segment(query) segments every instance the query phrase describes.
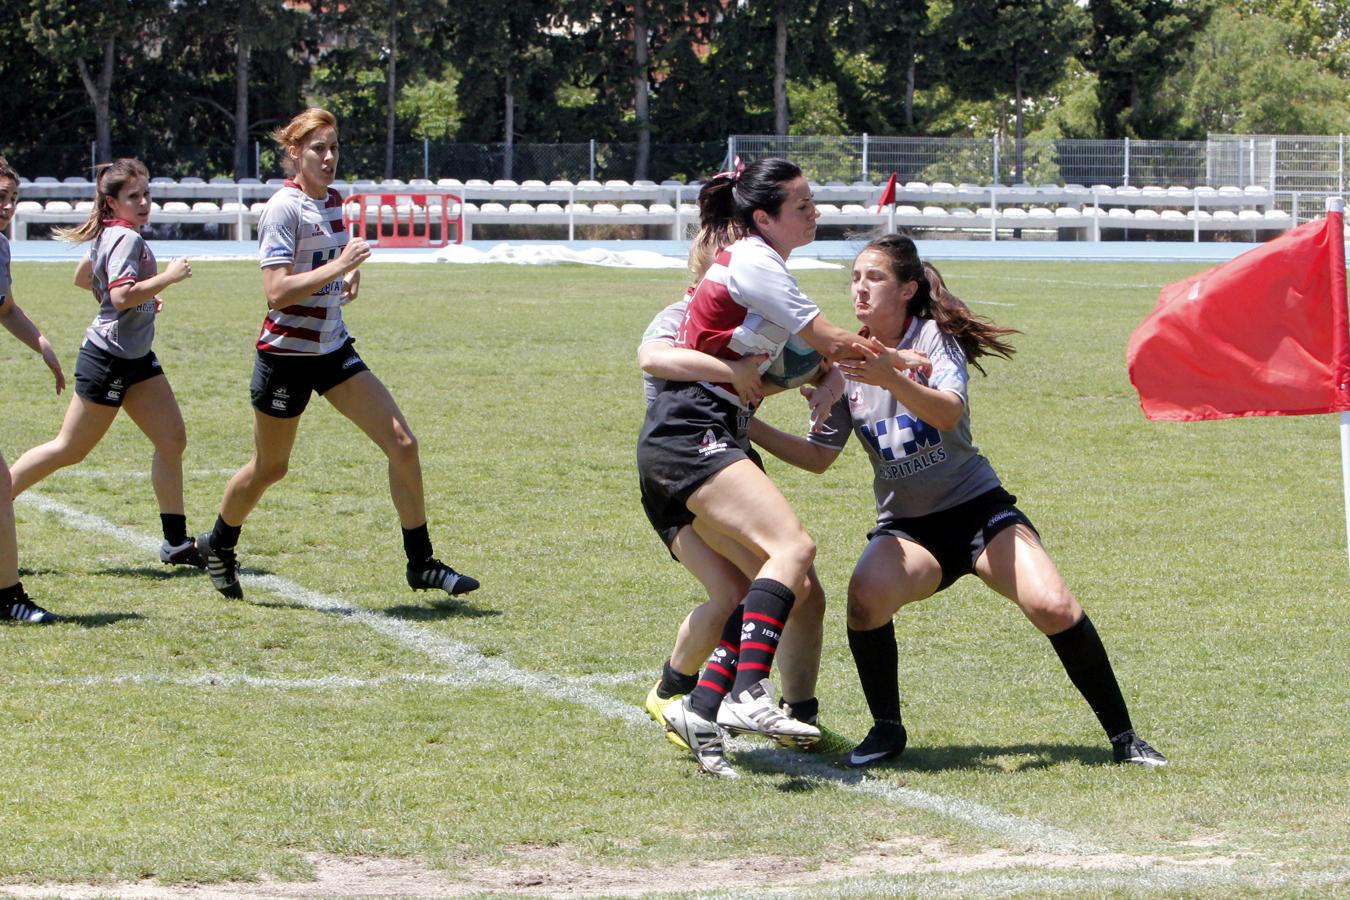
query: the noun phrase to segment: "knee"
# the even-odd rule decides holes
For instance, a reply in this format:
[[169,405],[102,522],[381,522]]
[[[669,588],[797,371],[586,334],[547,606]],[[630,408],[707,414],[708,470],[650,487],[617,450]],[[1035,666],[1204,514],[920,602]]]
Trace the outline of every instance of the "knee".
[[848,586],[846,617],[848,629],[859,631],[867,631],[882,627],[890,620],[894,613],[894,605],[891,593],[886,586],[864,574],[855,573]]
[[801,622],[823,623],[826,606],[826,599],[823,589],[813,574],[808,580],[807,592],[795,603],[792,612],[793,620]]
[[395,429],[392,438],[385,447],[385,451],[391,461],[407,464],[417,462],[419,458],[419,445],[416,437],[408,428],[400,427]]
[[817,550],[815,541],[804,529],[800,529],[798,534],[794,535],[785,548],[785,552],[793,562],[795,566],[799,566],[804,575],[813,566]]
[[181,427],[170,433],[162,436],[155,444],[155,449],[162,457],[179,458],[185,453],[187,445],[186,429]]
[[55,458],[58,464],[63,467],[77,464],[83,461],[92,449],[91,446],[76,445],[62,438],[58,438],[53,446]]
[[266,462],[255,460],[253,467],[253,481],[264,486],[272,485],[282,480],[288,473],[288,460],[281,459]]
[[1039,591],[1023,603],[1024,612],[1040,630],[1047,634],[1056,634],[1073,626],[1083,614],[1082,607],[1067,587],[1062,584]]

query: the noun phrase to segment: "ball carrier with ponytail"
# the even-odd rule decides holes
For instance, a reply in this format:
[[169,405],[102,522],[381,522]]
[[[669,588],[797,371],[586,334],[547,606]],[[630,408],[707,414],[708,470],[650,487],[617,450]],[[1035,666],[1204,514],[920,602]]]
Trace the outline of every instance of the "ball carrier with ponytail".
[[[637,456],[643,506],[657,534],[670,535],[693,522],[762,561],[737,609],[726,622],[721,640],[690,694],[662,709],[667,725],[690,748],[703,771],[722,777],[735,777],[723,749],[724,730],[761,733],[785,743],[808,744],[820,739],[819,728],[783,714],[772,702],[769,674],[782,632],[797,598],[806,596],[816,546],[779,490],[737,442],[754,410],[730,383],[666,380],[650,406],[639,439]],[[699,193],[701,232],[715,251],[713,261],[695,289],[674,343],[730,362],[757,355],[766,369],[794,333],[830,360],[854,354],[855,335],[828,322],[786,269],[788,254],[814,240],[818,213],[802,171],[789,161],[771,158],[713,177]]]
[[80,348],[75,369],[76,388],[57,437],[22,454],[11,468],[14,497],[57,470],[81,462],[105,435],[122,408],[153,444],[151,479],[159,509],[163,536],[159,557],[164,564],[204,567],[205,561],[187,529],[183,494],[182,461],[187,439],[185,425],[174,393],[151,347],[165,289],[191,277],[191,267],[185,258],[174,259],[160,272],[154,255],[140,233],[152,213],[148,170],[136,159],[123,158],[101,166],[96,176],[96,200],[85,223],[55,232],[60,239],[91,246],[75,273],[75,285],[91,291],[100,306]]

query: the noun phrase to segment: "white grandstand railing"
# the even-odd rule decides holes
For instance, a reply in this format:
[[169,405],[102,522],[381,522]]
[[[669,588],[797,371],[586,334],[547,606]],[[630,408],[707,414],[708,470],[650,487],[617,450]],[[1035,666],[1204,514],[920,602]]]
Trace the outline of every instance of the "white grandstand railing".
[[[1046,184],[1014,186],[909,182],[897,189],[895,206],[876,210],[879,186],[862,183],[813,185],[823,225],[875,229],[945,232],[984,232],[992,241],[1008,230],[1055,231],[1061,236],[1097,241],[1105,230],[1190,232],[1194,241],[1204,232],[1278,232],[1297,224],[1299,210],[1321,209],[1321,197],[1278,198],[1264,187],[1119,187]],[[695,197],[700,186],[677,183],[467,181],[444,179],[437,181],[358,181],[336,185],[344,193],[382,193],[455,194],[462,198],[464,238],[471,239],[473,226],[563,226],[570,241],[591,225],[628,225],[655,228],[680,241],[698,221]],[[151,186],[156,198],[152,221],[163,224],[209,224],[225,226],[229,236],[241,241],[251,238],[266,198],[281,184],[158,180]],[[44,192],[92,193],[92,185],[77,178],[64,181],[23,183],[13,231],[15,240],[26,239],[30,224],[74,224],[87,218],[91,200],[50,199],[44,204],[28,198]],[[169,197],[229,196],[232,200],[174,200]]]

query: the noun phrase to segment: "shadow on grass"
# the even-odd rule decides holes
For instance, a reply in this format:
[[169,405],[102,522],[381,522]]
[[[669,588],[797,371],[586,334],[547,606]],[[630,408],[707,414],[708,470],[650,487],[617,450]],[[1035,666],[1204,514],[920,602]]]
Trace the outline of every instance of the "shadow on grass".
[[84,628],[98,628],[113,625],[124,620],[141,620],[146,618],[136,613],[109,613],[79,614],[77,615],[61,615],[61,620],[55,625],[73,625]]
[[802,793],[812,791],[821,786],[821,779],[842,784],[856,784],[869,776],[900,775],[907,773],[971,770],[1010,774],[1041,769],[1074,762],[1091,766],[1106,765],[1111,762],[1110,751],[1104,747],[1067,744],[966,745],[907,749],[899,759],[861,769],[848,767],[846,754],[805,754],[756,741],[753,747],[746,746],[745,739],[737,739],[730,752],[731,763],[738,769],[764,775],[789,775],[776,788],[782,793]]
[[502,616],[501,610],[481,608],[469,605],[462,600],[446,598],[441,600],[412,605],[401,605],[388,608],[383,612],[390,617],[415,622],[438,621],[448,619],[466,619],[496,617]]
[[157,579],[196,578],[206,578],[204,571],[191,566],[168,566],[162,565],[158,567],[148,565],[144,566],[109,566],[95,570],[94,574],[105,575],[128,576]]
[[1112,761],[1109,749],[1104,742],[1101,746],[1070,744],[1055,744],[1033,743],[1005,745],[962,745],[931,747],[909,747],[897,761],[876,768],[931,772],[954,770],[970,770],[994,772],[1019,772],[1048,768],[1074,762],[1091,766],[1108,764]]

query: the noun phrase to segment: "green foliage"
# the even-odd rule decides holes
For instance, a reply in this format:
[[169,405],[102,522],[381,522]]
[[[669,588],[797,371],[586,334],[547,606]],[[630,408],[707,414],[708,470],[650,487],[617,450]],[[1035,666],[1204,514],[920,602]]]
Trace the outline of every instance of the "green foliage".
[[457,98],[458,74],[452,66],[447,65],[439,77],[435,78],[425,76],[403,86],[400,92],[398,110],[400,117],[414,123],[411,127],[412,136],[419,139],[451,140],[462,125],[462,120]]
[[1196,42],[1193,73],[1185,90],[1185,112],[1195,131],[1270,134],[1327,134],[1345,131],[1350,124],[1350,83],[1322,67],[1316,60],[1293,55],[1290,48],[1300,45],[1296,26],[1264,15],[1242,15],[1225,9],[1216,13]]
[[1196,36],[1204,26],[1217,0],[1089,0],[1088,6],[1092,21],[1092,40],[1085,55],[1085,65],[1098,77],[1098,136],[1109,138],[1129,137],[1163,139],[1191,136],[1181,133],[1179,105],[1161,88],[1177,73],[1189,65],[1189,55]]
[[787,90],[791,115],[790,133],[796,135],[842,135],[847,133],[846,123],[839,107],[839,94],[837,85],[818,80],[805,83],[788,81]]

